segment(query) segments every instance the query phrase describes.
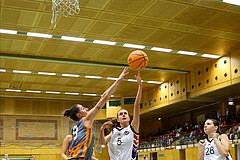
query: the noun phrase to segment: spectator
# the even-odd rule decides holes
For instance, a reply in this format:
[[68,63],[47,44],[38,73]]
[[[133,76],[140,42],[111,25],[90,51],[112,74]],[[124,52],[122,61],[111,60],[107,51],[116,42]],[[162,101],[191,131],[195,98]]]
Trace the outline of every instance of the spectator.
[[143,160],[149,160],[146,156],[145,154]]
[[10,160],[8,158],[8,154],[5,154],[5,158],[4,156],[3,160]]
[[34,156],[33,155],[32,160],[36,160],[36,156]]

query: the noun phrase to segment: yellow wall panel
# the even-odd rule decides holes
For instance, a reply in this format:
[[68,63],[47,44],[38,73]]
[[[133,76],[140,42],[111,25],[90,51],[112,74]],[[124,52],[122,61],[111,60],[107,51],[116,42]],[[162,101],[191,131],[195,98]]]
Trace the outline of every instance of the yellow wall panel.
[[181,80],[184,78],[180,78],[183,76],[179,76],[174,79],[169,81],[169,99],[170,101],[174,99],[178,98],[182,96],[182,88],[181,83],[182,85]]
[[94,118],[99,120],[102,119],[106,119],[106,109],[104,109],[100,110],[100,111],[96,117]]
[[198,158],[198,148],[196,147],[192,148],[186,148],[185,151],[186,155],[184,156],[186,156],[186,160],[195,160],[196,159],[197,160]]
[[169,82],[165,82],[167,83],[163,83],[162,86],[161,91],[162,95],[161,96],[163,103],[167,102],[169,99]]
[[180,91],[182,97],[186,97],[187,89],[187,74],[185,74],[181,76],[180,79],[181,88]]
[[231,73],[232,79],[235,79],[240,77],[240,52],[234,52],[236,53],[231,53]]
[[142,95],[143,109],[143,110],[148,108],[148,91],[143,91]]
[[107,118],[116,117],[118,112],[121,108],[122,107],[108,107],[107,105]]
[[211,66],[211,62],[207,63],[203,64],[205,65],[200,65],[196,66],[196,90],[200,90],[210,87],[212,82],[210,79],[211,79],[211,69],[210,71]]
[[212,85],[216,85],[223,82],[229,81],[231,76],[230,71],[230,58],[228,54],[227,56],[225,56],[217,60],[212,61],[211,70],[211,74],[212,72],[211,77]]
[[190,78],[188,84],[189,82],[189,87],[191,88],[187,89],[189,90],[187,91],[192,93],[195,92],[196,88],[196,70],[193,68],[194,69],[190,70],[189,77]]
[[175,93],[176,89],[175,86],[176,88],[175,83],[175,79],[171,80],[169,82],[169,99],[170,101],[174,99],[175,99]]
[[39,101],[34,100],[33,103],[33,113],[36,114],[48,114],[48,106],[46,105],[48,105],[47,101],[43,101],[37,100]]

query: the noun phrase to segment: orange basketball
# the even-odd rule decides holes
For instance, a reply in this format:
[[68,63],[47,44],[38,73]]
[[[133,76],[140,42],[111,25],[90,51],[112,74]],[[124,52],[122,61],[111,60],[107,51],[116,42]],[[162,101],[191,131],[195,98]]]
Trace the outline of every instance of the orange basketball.
[[136,50],[134,51],[129,55],[128,60],[129,67],[134,70],[139,71],[143,69],[147,66],[148,62],[148,57],[146,53],[140,50]]

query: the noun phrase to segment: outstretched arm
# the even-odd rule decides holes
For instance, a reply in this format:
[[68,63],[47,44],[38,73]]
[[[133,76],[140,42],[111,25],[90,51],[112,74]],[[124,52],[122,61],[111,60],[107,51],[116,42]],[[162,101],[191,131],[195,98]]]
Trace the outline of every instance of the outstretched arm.
[[64,140],[62,146],[62,151],[61,156],[63,160],[68,160],[67,156],[66,155],[67,149],[68,149],[71,138],[71,135],[67,135]]
[[100,130],[100,141],[101,145],[104,145],[108,143],[109,142],[111,138],[112,132],[106,136],[104,135],[104,131],[107,125],[112,125],[112,122],[110,121],[106,121],[108,122],[105,122],[102,126]]
[[133,115],[133,119],[131,123],[132,128],[133,126],[134,131],[138,133],[139,132],[140,120],[140,106],[142,94],[142,88],[141,75],[139,70],[137,76],[134,77],[136,78],[138,85],[138,89],[134,105]]
[[104,105],[110,97],[114,92],[118,85],[122,80],[124,77],[124,76],[128,74],[127,70],[129,69],[125,67],[121,74],[112,86],[106,91],[105,91],[103,95],[94,108],[91,109],[88,114],[86,118],[86,122],[85,120],[87,126],[90,127],[91,127],[94,121],[95,116],[100,112],[100,110]]

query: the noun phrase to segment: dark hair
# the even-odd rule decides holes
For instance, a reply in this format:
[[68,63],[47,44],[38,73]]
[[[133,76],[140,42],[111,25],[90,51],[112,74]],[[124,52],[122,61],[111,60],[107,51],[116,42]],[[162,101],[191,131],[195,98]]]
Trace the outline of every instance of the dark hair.
[[120,124],[117,120],[117,118],[108,118],[107,120],[112,122],[113,124],[107,127],[105,131],[105,135],[108,135],[112,130],[113,132],[113,128],[120,127]]
[[219,122],[215,119],[210,119],[212,118],[206,120],[211,120],[213,122],[214,126],[217,126],[218,128],[216,132],[217,133],[221,134],[220,133],[219,128]]
[[70,118],[76,121],[79,121],[79,118],[77,117],[77,113],[79,113],[79,107],[76,107],[79,105],[77,104],[73,106],[69,109],[68,109],[64,112],[64,116],[65,116],[69,117],[70,115]]

